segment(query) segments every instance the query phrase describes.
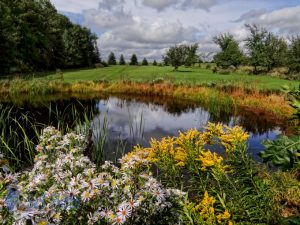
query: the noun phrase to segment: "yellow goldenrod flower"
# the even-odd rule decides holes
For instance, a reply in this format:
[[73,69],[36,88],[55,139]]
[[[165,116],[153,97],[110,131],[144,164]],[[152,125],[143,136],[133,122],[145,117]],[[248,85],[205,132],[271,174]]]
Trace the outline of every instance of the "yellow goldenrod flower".
[[205,152],[201,152],[198,158],[196,159],[199,160],[201,163],[201,169],[202,171],[206,171],[208,168],[213,167],[214,167],[223,171],[225,170],[225,165],[224,167],[222,163],[223,159],[224,158],[216,153],[212,153],[211,151],[207,151]]
[[223,214],[219,214],[217,217],[218,224],[219,223],[223,223],[221,222],[226,221],[230,219],[231,215],[228,211],[227,209],[226,209]]

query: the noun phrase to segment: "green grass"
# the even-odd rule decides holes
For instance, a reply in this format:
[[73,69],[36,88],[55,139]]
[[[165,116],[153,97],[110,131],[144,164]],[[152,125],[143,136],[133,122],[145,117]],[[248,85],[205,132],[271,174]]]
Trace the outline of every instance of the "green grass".
[[[173,71],[173,67],[143,66],[130,66],[112,66],[104,68],[90,69],[82,69],[70,71],[64,71],[64,80],[71,83],[82,81],[106,80],[108,81],[129,80],[137,82],[150,82],[159,79],[169,80],[173,83],[192,84],[210,84],[214,83],[224,85],[239,85],[245,87],[263,89],[272,90],[276,90],[280,89],[282,85],[288,85],[294,87],[298,86],[300,83],[299,81],[293,81],[285,80],[267,75],[247,75],[239,73],[234,73],[227,75],[215,74],[210,70],[197,67],[189,68],[181,67],[178,72]],[[59,77],[54,73],[46,77],[50,79]]]

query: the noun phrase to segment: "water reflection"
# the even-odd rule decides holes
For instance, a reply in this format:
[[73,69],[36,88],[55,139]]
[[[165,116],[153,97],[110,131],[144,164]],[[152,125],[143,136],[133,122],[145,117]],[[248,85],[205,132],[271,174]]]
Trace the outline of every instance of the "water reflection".
[[[219,116],[213,115],[203,108],[187,102],[184,103],[182,108],[180,102],[173,101],[168,104],[167,102],[161,102],[161,104],[141,101],[136,99],[122,99],[114,97],[109,97],[108,99],[96,101],[96,106],[100,113],[94,118],[95,128],[96,132],[101,132],[104,120],[107,120],[107,131],[110,137],[116,137],[127,141],[130,147],[137,144],[148,146],[149,141],[152,137],[159,139],[165,136],[173,136],[178,134],[178,131],[185,131],[192,128],[203,130],[208,122],[221,122],[229,126],[240,125],[244,127],[244,129],[250,133],[249,146],[249,150],[254,156],[260,151],[264,149],[260,142],[266,138],[273,139],[282,132],[279,125],[274,121],[268,121],[268,119],[261,117],[250,118],[250,112],[239,115],[231,115],[222,112]],[[113,150],[116,140],[111,140],[109,148]]]
[[[244,129],[250,133],[249,146],[249,152],[256,156],[259,151],[264,150],[261,141],[267,138],[273,139],[282,132],[285,132],[285,122],[273,117],[262,112],[258,112],[245,109],[238,112],[240,113],[219,110],[218,112],[210,110],[209,106],[198,105],[193,102],[153,96],[125,96],[89,95],[63,96],[50,96],[33,102],[29,99],[23,99],[18,102],[18,112],[25,113],[29,115],[37,123],[56,126],[63,121],[65,125],[70,127],[74,126],[74,120],[84,122],[84,113],[93,114],[93,119],[95,135],[95,141],[99,140],[98,136],[104,133],[107,137],[105,144],[106,153],[108,158],[114,153],[121,143],[127,152],[135,145],[140,144],[147,147],[151,138],[160,139],[165,136],[173,136],[178,134],[178,131],[185,131],[192,128],[203,130],[208,122],[220,122],[230,126],[239,125],[244,127]],[[2,101],[3,106],[14,107],[13,103],[9,101]],[[77,113],[71,113],[74,109]]]

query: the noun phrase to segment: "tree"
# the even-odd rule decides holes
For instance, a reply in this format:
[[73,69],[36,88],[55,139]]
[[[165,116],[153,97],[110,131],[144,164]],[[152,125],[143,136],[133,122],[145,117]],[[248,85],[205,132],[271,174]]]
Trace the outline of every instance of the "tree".
[[88,28],[82,27],[78,25],[72,25],[69,29],[65,31],[63,38],[65,47],[66,61],[66,67],[78,67],[91,66],[95,63],[99,62],[100,59],[96,41],[97,40],[97,36],[91,32]]
[[148,62],[146,58],[144,58],[142,62],[143,67],[144,66],[147,66],[148,64]]
[[254,25],[246,25],[246,28],[250,31],[250,35],[246,40],[246,47],[248,51],[249,57],[249,62],[254,68],[254,73],[257,74],[258,72],[258,66],[265,66],[267,58],[266,54],[267,54],[265,42],[268,34],[267,30],[263,28],[259,28],[258,26]]
[[180,46],[175,45],[175,46],[170,47],[166,53],[165,57],[164,55],[163,57],[163,61],[169,63],[173,66],[175,71],[177,71],[179,66],[184,65],[185,65],[189,56],[189,47],[186,45],[178,45]]
[[157,66],[157,63],[155,59],[153,62],[153,66]]
[[198,62],[198,58],[199,58],[197,54],[198,46],[198,44],[194,44],[190,46],[186,46],[187,50],[187,54],[188,54],[186,59],[185,64],[186,67],[190,67],[197,63]]
[[97,44],[97,36],[88,29],[80,26],[72,24],[66,16],[59,14],[49,0],[0,0],[0,7],[0,73],[9,73],[13,68],[13,72],[27,72],[35,70],[48,70],[67,67],[90,66],[100,61],[100,56]]
[[11,1],[1,1],[0,4],[1,13],[0,14],[0,72],[1,74],[8,73],[15,62],[15,58],[17,54],[17,50],[16,47],[18,42],[17,31],[15,24],[15,18],[12,12],[13,8],[12,7]]
[[266,55],[265,66],[266,66],[268,71],[272,70],[273,68],[282,66],[286,65],[287,62],[288,48],[286,41],[284,39],[274,35],[274,34],[269,32],[266,38],[265,43],[265,50],[266,52],[265,57]]
[[243,60],[243,54],[240,49],[238,43],[231,34],[222,34],[213,38],[214,42],[220,47],[221,51],[214,56],[214,62],[219,66],[223,68],[227,68],[232,65],[236,67],[237,66],[241,64]]
[[300,72],[300,36],[297,36],[292,38],[290,47],[289,48],[289,58],[288,65],[290,69],[291,72]]
[[120,65],[126,65],[126,62],[124,58],[123,54],[121,54],[119,62]]
[[138,60],[136,54],[133,54],[131,58],[130,65],[138,65]]
[[110,52],[109,56],[108,57],[108,64],[111,65],[116,65],[117,63],[116,62],[116,58],[113,52]]

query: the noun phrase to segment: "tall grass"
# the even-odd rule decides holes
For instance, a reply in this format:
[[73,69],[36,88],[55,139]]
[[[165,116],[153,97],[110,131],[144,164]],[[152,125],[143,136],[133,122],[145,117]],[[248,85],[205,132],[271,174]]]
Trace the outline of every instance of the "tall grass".
[[16,113],[13,108],[4,107],[0,105],[1,110],[0,115],[0,148],[1,150],[9,161],[11,166],[16,170],[22,167],[27,166],[32,164],[34,159],[35,153],[35,144],[40,131],[43,125],[36,122],[29,114],[25,113]]
[[57,127],[64,133],[74,130],[86,136],[88,143],[87,148],[84,153],[91,158],[97,165],[101,165],[104,161],[109,160],[115,162],[127,152],[125,151],[132,148],[134,143],[143,137],[144,128],[142,113],[139,121],[133,121],[131,115],[128,119],[128,127],[130,131],[130,137],[124,140],[121,136],[121,133],[117,134],[111,134],[108,129],[109,125],[108,116],[105,112],[102,119],[91,110],[86,108],[79,102],[77,107],[73,104],[69,104],[61,111],[57,105],[50,104],[46,106],[48,110],[47,120],[42,123],[37,121],[33,114],[30,112],[18,107],[11,107],[0,105],[0,149],[8,160],[15,171],[31,166],[33,163],[36,152],[35,147],[38,142],[41,130],[49,125]]

